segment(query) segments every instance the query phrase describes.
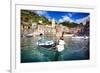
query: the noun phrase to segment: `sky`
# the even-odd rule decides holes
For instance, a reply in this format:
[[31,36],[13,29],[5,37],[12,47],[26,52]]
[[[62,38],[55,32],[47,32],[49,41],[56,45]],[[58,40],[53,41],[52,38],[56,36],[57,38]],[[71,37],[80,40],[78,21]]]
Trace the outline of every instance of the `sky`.
[[85,13],[81,12],[82,13],[78,12],[65,12],[51,11],[33,11],[36,13],[41,16],[43,16],[47,18],[49,20],[55,19],[54,20],[58,23],[62,23],[60,22],[66,21],[78,23],[85,22],[87,20],[89,20],[89,13]]

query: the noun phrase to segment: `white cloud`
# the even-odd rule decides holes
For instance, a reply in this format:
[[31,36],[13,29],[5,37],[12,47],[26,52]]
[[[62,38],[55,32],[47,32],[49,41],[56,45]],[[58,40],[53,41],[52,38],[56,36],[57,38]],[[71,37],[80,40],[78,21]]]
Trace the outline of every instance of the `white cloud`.
[[41,16],[43,15],[44,16],[48,18],[48,19],[52,19],[51,18],[47,12],[45,11],[34,11],[35,13]]
[[35,13],[39,15],[44,15],[48,13],[45,11],[34,11]]
[[64,19],[59,19],[58,23],[59,21],[59,23],[64,21],[62,20]]
[[88,22],[90,18],[90,16],[85,16],[87,17],[81,18],[76,20],[75,22],[79,24],[81,23],[86,24],[87,20]]
[[68,13],[68,16],[71,17],[73,16],[73,13]]
[[71,22],[75,22],[67,15],[63,16],[62,16],[61,20],[60,18],[58,22],[60,23],[61,22],[67,21]]

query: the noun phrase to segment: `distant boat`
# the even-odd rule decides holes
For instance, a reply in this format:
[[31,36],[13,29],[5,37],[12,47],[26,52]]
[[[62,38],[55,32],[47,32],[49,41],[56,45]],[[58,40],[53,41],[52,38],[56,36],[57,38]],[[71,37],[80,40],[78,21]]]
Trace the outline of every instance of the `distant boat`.
[[29,33],[31,34],[27,34],[26,37],[33,37],[33,33]]
[[75,34],[64,34],[64,36],[71,37]]
[[75,40],[87,39],[90,37],[86,36],[72,36],[72,39]]
[[38,32],[32,32],[34,33],[27,34],[26,37],[33,37],[35,35],[40,35],[40,33]]

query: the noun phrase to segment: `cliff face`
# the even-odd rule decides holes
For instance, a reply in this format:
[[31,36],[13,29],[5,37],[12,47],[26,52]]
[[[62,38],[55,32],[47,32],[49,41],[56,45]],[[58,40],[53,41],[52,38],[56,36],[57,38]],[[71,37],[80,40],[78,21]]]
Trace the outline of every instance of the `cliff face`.
[[[38,24],[40,20],[41,21],[42,21],[43,26],[44,25],[48,25],[50,23],[47,18],[43,16],[39,16],[39,15],[34,12],[36,11],[28,10],[21,10],[21,19],[20,17],[21,23],[21,35],[25,35],[32,32],[32,23],[34,23]],[[37,25],[36,24],[36,26],[37,26]]]

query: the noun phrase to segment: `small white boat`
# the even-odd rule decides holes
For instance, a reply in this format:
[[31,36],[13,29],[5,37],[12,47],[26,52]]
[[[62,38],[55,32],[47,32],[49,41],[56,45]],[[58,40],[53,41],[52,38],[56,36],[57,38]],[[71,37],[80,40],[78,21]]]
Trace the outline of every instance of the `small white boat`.
[[75,40],[87,39],[90,37],[86,36],[72,36],[72,39]]
[[44,40],[46,41],[38,41],[36,44],[40,46],[48,48],[52,47],[53,44],[54,46],[54,41],[50,40],[51,41],[48,40]]
[[26,37],[32,37],[34,35],[31,33],[29,34],[27,34]]
[[75,34],[64,34],[65,37],[71,37]]
[[47,41],[45,42],[37,42],[37,45],[51,45],[55,43],[52,41]]

